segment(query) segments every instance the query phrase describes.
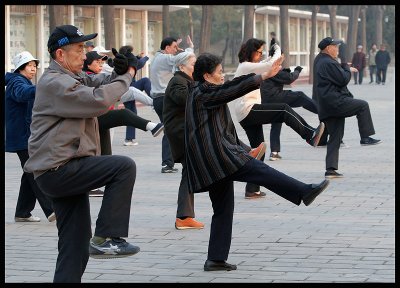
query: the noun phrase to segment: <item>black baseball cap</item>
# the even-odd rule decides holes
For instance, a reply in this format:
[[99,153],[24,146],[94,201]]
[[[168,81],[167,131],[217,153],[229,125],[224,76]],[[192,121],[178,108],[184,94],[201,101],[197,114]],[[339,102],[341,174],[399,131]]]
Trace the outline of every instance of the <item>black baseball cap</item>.
[[52,32],[49,38],[47,46],[48,46],[48,52],[50,53],[54,51],[63,46],[70,44],[84,42],[95,38],[98,34],[96,33],[85,35],[76,27],[72,25],[63,25],[61,26],[57,26]]
[[108,59],[108,56],[104,55],[100,55],[96,52],[98,51],[91,51],[86,53],[86,58],[85,62],[89,65],[95,60],[101,59],[105,61]]
[[85,71],[89,70],[88,65],[92,64],[92,62],[96,60],[101,59],[105,61],[108,59],[108,56],[104,55],[100,55],[96,52],[98,51],[91,51],[86,53],[86,59],[84,61],[84,65],[83,70]]
[[327,46],[332,45],[338,45],[342,43],[342,41],[340,40],[336,40],[331,38],[331,37],[327,37],[323,39],[319,42],[318,47],[319,48],[322,50],[324,50]]

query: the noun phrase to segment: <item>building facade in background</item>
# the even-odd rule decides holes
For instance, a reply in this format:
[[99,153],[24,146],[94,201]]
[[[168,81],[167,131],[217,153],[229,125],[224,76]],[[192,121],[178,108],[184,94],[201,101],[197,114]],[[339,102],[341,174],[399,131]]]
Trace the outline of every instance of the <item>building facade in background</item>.
[[[37,77],[38,79],[49,64],[50,57],[47,51],[47,41],[50,33],[49,28],[49,14],[47,5],[5,5],[5,72],[13,70],[12,60],[15,55],[25,50],[30,52],[41,61]],[[162,5],[115,5],[115,30],[117,49],[123,45],[132,45],[134,48],[134,55],[143,52],[150,57],[158,50],[162,37]],[[98,33],[98,35],[94,40],[95,46],[99,45],[111,50],[112,47],[105,47],[104,32],[104,20],[102,16],[102,5],[63,5],[63,24],[70,24],[78,27],[85,34]],[[182,9],[188,9],[189,5],[169,5],[169,11],[173,12]],[[147,65],[140,71],[144,75],[149,74]]]
[[[303,67],[302,75],[308,75],[309,71],[309,64],[311,40],[311,20],[312,12],[292,9],[288,9],[289,15],[288,23],[289,29],[289,65],[294,68],[299,65]],[[255,22],[255,38],[264,39],[269,46],[269,32],[276,32],[276,38],[280,41],[280,28],[279,21],[280,15],[279,7],[275,6],[264,6],[256,9]],[[315,43],[316,50],[314,54],[315,56],[319,53],[318,44],[325,37],[331,36],[330,21],[329,14],[317,13],[317,31]],[[337,34],[336,38],[341,39],[347,39],[348,23],[348,16],[336,16],[337,26]]]
[[[5,73],[14,69],[11,61],[15,55],[26,50],[42,61],[37,74],[37,80],[49,65],[49,55],[47,51],[47,41],[50,33],[49,28],[49,14],[47,5],[5,5]],[[150,57],[150,64],[153,55],[159,48],[162,37],[162,5],[115,5],[115,31],[117,48],[123,45],[133,45],[135,54],[143,52]],[[289,64],[294,67],[298,65],[304,67],[302,74],[307,75],[308,71],[311,36],[311,12],[289,9]],[[85,34],[96,33],[100,34],[94,39],[95,45],[105,46],[104,35],[104,20],[102,16],[102,5],[63,5],[63,24],[70,24],[78,27]],[[274,31],[280,40],[279,17],[279,7],[273,6],[264,6],[256,9],[254,28],[254,37],[264,39],[269,45],[269,33]],[[317,13],[317,33],[316,46],[321,39],[331,35],[329,14]],[[348,17],[342,16],[337,16],[337,24],[338,38],[347,39]],[[169,5],[170,12],[189,8],[189,5]],[[146,65],[138,76],[148,76],[148,65]],[[315,55],[320,52],[316,47]]]

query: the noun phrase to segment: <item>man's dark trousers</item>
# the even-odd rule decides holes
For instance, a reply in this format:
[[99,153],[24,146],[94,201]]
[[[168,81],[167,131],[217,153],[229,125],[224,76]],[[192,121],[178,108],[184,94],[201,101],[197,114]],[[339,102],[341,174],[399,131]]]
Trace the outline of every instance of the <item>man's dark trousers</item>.
[[38,185],[53,201],[53,206],[57,219],[58,237],[59,235],[58,248],[59,252],[53,282],[72,282],[79,283],[87,265],[89,254],[88,246],[91,236],[91,218],[88,191],[105,186],[102,204],[98,216],[94,235],[101,237],[128,237],[128,232],[132,192],[136,177],[136,164],[130,157],[116,155],[105,155],[103,156],[91,156],[72,159],[64,165],[55,170],[50,170],[36,178]]
[[[162,166],[166,165],[170,167],[174,167],[174,163],[170,149],[170,145],[167,137],[164,132],[164,134],[162,138]],[[153,106],[161,122],[163,123],[163,115],[162,117],[163,110],[163,106],[164,96],[158,96],[160,97],[153,98]]]
[[322,120],[325,123],[329,136],[327,144],[326,165],[326,169],[338,170],[339,152],[340,144],[343,138],[345,123],[345,118],[355,116],[357,117],[360,137],[363,138],[373,135],[375,132],[369,107],[368,103],[364,100],[351,98],[347,98],[337,111],[334,117],[327,118]]

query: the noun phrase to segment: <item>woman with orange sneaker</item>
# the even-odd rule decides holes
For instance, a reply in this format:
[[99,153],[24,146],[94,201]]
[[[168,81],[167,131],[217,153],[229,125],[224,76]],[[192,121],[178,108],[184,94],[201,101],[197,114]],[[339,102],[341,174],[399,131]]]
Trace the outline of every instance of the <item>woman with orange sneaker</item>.
[[184,133],[186,100],[189,92],[189,87],[193,80],[192,75],[196,58],[194,52],[182,52],[175,57],[175,71],[174,75],[169,82],[165,92],[163,110],[164,132],[168,139],[174,162],[182,164],[182,175],[179,188],[177,204],[177,209],[175,225],[176,229],[180,230],[187,229],[200,229],[204,228],[204,224],[194,219],[195,215],[194,210],[194,194],[189,191],[186,169],[186,162],[184,156]]

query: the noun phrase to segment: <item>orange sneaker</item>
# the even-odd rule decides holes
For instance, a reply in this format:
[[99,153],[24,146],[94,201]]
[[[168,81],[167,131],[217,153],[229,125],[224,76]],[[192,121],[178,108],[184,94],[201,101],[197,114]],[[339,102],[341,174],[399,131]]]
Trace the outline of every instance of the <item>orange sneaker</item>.
[[204,224],[200,222],[195,220],[194,218],[188,217],[186,219],[182,220],[176,217],[175,228],[179,230],[190,229],[202,229],[204,228]]
[[252,149],[249,153],[252,157],[257,159],[258,160],[262,159],[261,158],[265,153],[267,146],[268,145],[264,142],[263,142],[256,148]]

